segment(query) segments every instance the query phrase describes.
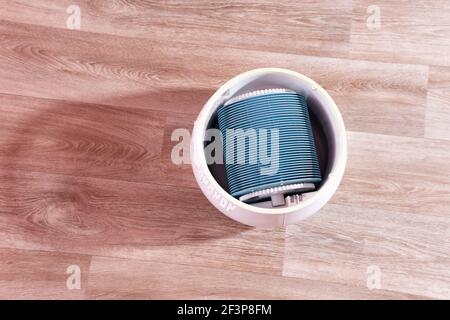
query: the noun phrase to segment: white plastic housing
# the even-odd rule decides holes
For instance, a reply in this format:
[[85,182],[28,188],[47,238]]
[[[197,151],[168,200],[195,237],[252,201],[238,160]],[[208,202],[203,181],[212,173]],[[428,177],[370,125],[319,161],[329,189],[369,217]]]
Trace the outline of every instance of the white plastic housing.
[[[217,90],[204,106],[195,123],[192,135],[191,146],[191,158],[194,175],[203,193],[214,206],[227,216],[246,225],[262,227],[273,227],[289,225],[300,221],[310,216],[323,207],[336,191],[344,173],[347,157],[346,132],[341,115],[335,103],[325,90],[309,78],[299,73],[284,69],[272,68],[262,68],[243,73],[230,80]],[[263,204],[246,204],[231,196],[218,182],[208,167],[204,151],[205,134],[216,114],[218,108],[229,99],[244,93],[269,88],[283,88],[290,89],[305,95],[308,103],[308,107],[318,120],[325,134],[327,147],[327,170],[321,174],[323,179],[322,183],[316,192],[304,194],[302,201],[283,207],[273,207]]]

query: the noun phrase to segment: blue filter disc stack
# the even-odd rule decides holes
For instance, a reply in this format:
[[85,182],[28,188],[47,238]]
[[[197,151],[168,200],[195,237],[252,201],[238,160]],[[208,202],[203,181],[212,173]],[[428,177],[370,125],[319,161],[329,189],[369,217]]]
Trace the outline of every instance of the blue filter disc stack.
[[[286,89],[267,89],[244,94],[228,100],[218,111],[218,118],[219,128],[222,133],[223,141],[225,166],[230,194],[244,202],[250,203],[271,199],[273,207],[285,205],[287,196],[294,196],[298,200],[302,193],[314,191],[322,179],[305,95]],[[240,139],[245,142],[244,148],[238,148]],[[268,168],[275,164],[276,169],[271,171]],[[278,153],[274,153],[273,149],[277,147]]]

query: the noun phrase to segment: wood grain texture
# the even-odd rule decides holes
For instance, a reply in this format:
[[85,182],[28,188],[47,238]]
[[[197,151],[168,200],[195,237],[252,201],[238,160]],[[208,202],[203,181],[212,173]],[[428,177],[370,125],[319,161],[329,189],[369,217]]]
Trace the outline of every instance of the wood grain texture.
[[197,188],[181,188],[150,183],[128,182],[110,179],[87,178],[56,174],[33,173],[28,171],[9,171],[1,177],[2,181],[8,179],[13,182],[10,186],[0,185],[0,227],[0,247],[27,249],[30,248],[49,251],[59,251],[103,256],[124,257],[145,260],[169,262],[180,262],[201,266],[209,266],[280,275],[283,259],[284,229],[275,230],[253,229],[239,224],[217,213]]
[[[425,114],[428,67],[424,66],[381,63],[349,60],[226,48],[215,48],[175,43],[170,45],[152,40],[120,37],[38,27],[30,28],[22,24],[4,22],[0,27],[8,36],[4,42],[4,53],[0,61],[0,66],[5,69],[5,77],[0,82],[5,91],[12,94],[67,100],[74,100],[96,104],[111,104],[116,106],[178,111],[182,113],[197,114],[212,91],[231,77],[254,68],[272,66],[297,70],[316,80],[335,98],[344,115],[347,128],[351,130],[410,136],[423,136]],[[39,87],[29,80],[29,70],[23,67],[24,61],[34,66],[39,74]],[[47,34],[50,38],[44,43],[41,39],[41,34]],[[70,56],[67,52],[67,43],[71,44]],[[79,88],[67,91],[66,87]],[[84,93],[81,98],[78,90]]]
[[401,137],[353,132],[349,132],[348,137],[348,159],[346,173],[342,181],[340,188],[331,201],[337,204],[353,205],[359,207],[398,211],[413,213],[418,212],[426,212],[430,215],[435,215],[448,217],[450,213],[450,143],[445,141],[417,138]]
[[0,111],[3,115],[4,124],[0,127],[0,134],[9,142],[0,145],[0,164],[3,169],[24,169],[70,175],[96,177],[118,180],[148,182],[158,179],[165,117],[164,113],[154,111],[129,108],[125,109],[111,106],[75,103],[71,102],[0,94]]
[[316,298],[353,299],[359,298],[374,299],[385,299],[389,298],[400,299],[414,298],[413,295],[402,294],[386,291],[371,292],[366,288],[361,288],[329,282],[314,281],[285,277],[277,277],[248,272],[226,271],[219,269],[186,266],[178,264],[166,264],[97,257],[91,263],[88,294],[90,298],[105,299],[117,298],[138,299],[172,298],[183,299],[289,299],[312,299]]
[[[91,257],[83,255],[69,254],[58,252],[51,252],[8,249],[0,249],[0,299],[87,299],[86,290]],[[67,279],[71,272],[70,266],[75,266],[79,267],[80,273],[80,289],[74,288],[68,289],[67,284]]]
[[[450,44],[448,40],[450,36],[450,25],[447,18],[450,12],[450,3],[445,0],[435,0],[431,1],[421,0],[412,2],[404,1],[392,1],[384,0],[375,2],[368,0],[357,0],[353,12],[350,56],[354,58],[394,62],[450,66]],[[367,21],[372,13],[366,9],[371,5],[376,5],[380,10],[381,23],[379,30],[372,30],[367,27]]]
[[[450,89],[449,1],[383,1],[376,3],[381,9],[381,29],[367,29],[367,7],[374,3],[364,0],[273,1],[269,0],[209,1],[143,1],[139,0],[77,1],[81,11],[81,30],[69,30],[66,26],[68,1],[1,1],[0,32],[0,229],[0,298],[98,299],[119,298],[184,298],[411,299],[450,298]],[[235,75],[259,67],[281,67],[298,71],[314,79],[328,91],[341,110],[348,133],[348,161],[345,176],[335,196],[318,214],[297,225],[274,229],[255,229],[236,223],[215,210],[198,189],[189,164],[175,165],[171,159],[173,130],[181,128],[191,129],[201,107],[219,86]],[[82,273],[81,290],[66,289],[66,267],[73,264],[79,265]],[[380,268],[382,288],[369,290],[367,283],[371,265]]]
[[[161,159],[161,182],[176,185],[180,187],[190,187],[195,188],[197,187],[190,161],[190,148],[184,148],[186,154],[181,155],[184,162],[175,164],[172,160],[172,150],[175,144],[182,144],[185,146],[189,146],[190,140],[190,135],[195,121],[196,115],[190,115],[178,113],[172,113],[167,116],[165,126]],[[189,139],[175,135],[172,140],[172,133],[176,132],[181,129],[185,129],[189,131]]]
[[432,67],[430,70],[430,74],[428,88],[426,117],[425,134],[427,138],[441,139],[450,140],[450,68],[446,67]]
[[[343,0],[338,7],[333,0],[312,0],[302,1],[301,5],[294,0],[280,2],[270,0],[254,1],[242,0],[229,2],[204,0],[191,2],[178,0],[164,1],[94,1],[82,0],[76,2],[83,14],[83,30],[92,32],[142,38],[188,44],[197,44],[201,46],[212,46],[252,49],[256,47],[260,50],[275,52],[286,52],[299,54],[338,56],[342,57],[348,55],[348,42],[350,35],[352,7],[352,0]],[[16,1],[12,4],[4,0],[11,9],[0,12],[0,19],[16,21],[65,29],[65,12],[71,1],[61,1],[41,0],[31,3],[27,1]]]
[[[448,254],[450,247],[449,235],[450,221],[448,214],[444,217],[437,217],[430,215],[425,211],[421,214],[404,213],[359,207],[329,204],[322,210],[323,214],[315,216],[299,225],[288,226],[286,232],[285,259],[283,275],[357,286],[367,289],[367,281],[373,267],[379,268],[381,276],[381,285],[383,289],[407,294],[446,299],[450,296],[450,273],[448,268],[450,261]],[[436,240],[436,235],[441,235],[440,241]]]

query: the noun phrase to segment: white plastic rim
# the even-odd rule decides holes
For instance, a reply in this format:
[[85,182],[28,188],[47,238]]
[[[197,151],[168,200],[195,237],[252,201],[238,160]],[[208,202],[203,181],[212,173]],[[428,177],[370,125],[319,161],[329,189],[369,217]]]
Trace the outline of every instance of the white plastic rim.
[[[330,199],[336,191],[344,173],[347,157],[346,133],[344,123],[338,108],[333,100],[323,88],[311,79],[299,73],[287,69],[271,68],[260,68],[241,74],[228,81],[214,93],[204,106],[196,120],[192,134],[190,153],[194,175],[200,188],[209,201],[224,214],[233,219],[247,225],[258,227],[277,227],[296,223],[310,216],[320,210]],[[233,197],[221,187],[209,170],[204,151],[205,134],[212,118],[216,113],[218,108],[227,100],[245,92],[272,87],[292,89],[305,95],[308,101],[315,100],[314,106],[308,105],[318,117],[320,122],[325,126],[327,140],[329,145],[328,164],[329,170],[327,176],[323,176],[323,182],[318,191],[310,194],[299,203],[291,206],[279,208],[265,208],[244,203]]]

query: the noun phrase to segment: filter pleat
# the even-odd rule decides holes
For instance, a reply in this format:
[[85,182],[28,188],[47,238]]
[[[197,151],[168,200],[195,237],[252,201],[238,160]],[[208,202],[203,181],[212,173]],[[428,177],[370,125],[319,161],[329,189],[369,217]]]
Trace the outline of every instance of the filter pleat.
[[[319,184],[322,179],[305,96],[294,92],[278,92],[260,95],[253,95],[233,102],[218,109],[218,122],[223,138],[225,165],[229,188],[232,196],[237,197],[253,192],[292,184],[305,183]],[[278,141],[275,145],[272,140],[275,130],[277,130]],[[271,174],[263,174],[275,164],[276,167]],[[225,155],[231,153],[231,155],[232,163],[228,163]],[[261,145],[261,135],[264,135],[266,144]],[[245,145],[241,150],[237,150],[237,145]],[[266,154],[265,161],[261,158],[261,154]],[[257,160],[256,163],[251,163],[250,159]],[[274,159],[274,155],[278,155],[278,159]],[[245,163],[239,163],[243,158]],[[264,146],[267,150],[261,150]],[[232,137],[233,141],[227,140]],[[274,148],[278,148],[276,153]]]

